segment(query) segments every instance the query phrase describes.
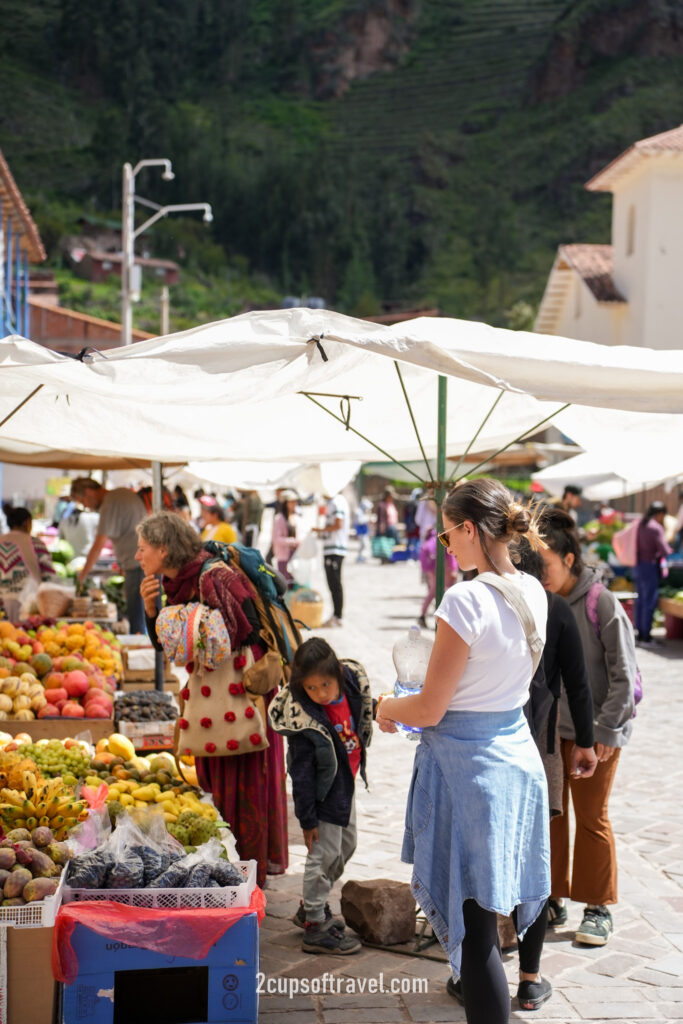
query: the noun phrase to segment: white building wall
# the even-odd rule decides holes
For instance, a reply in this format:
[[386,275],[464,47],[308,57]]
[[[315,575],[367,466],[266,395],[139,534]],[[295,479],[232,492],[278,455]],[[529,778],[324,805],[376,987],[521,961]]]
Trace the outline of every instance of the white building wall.
[[616,184],[613,203],[612,230],[612,243],[614,247],[614,282],[628,301],[628,313],[624,323],[623,344],[661,349],[683,348],[681,313],[683,306],[683,159],[659,155],[642,164],[637,173]]
[[621,338],[623,305],[616,306],[598,303],[593,294],[577,273],[572,272],[571,281],[555,333],[560,336],[609,345],[624,344]]

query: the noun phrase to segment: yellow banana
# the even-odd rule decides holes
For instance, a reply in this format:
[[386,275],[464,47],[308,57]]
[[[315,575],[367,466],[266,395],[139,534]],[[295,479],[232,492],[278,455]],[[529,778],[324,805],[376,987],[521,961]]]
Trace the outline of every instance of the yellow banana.
[[36,776],[34,772],[29,770],[24,770],[22,773],[22,782],[24,791],[29,798],[29,799],[33,797],[34,793],[38,787]]
[[25,798],[24,794],[12,789],[3,788],[0,792],[0,798],[8,804],[12,804],[18,807],[21,807]]

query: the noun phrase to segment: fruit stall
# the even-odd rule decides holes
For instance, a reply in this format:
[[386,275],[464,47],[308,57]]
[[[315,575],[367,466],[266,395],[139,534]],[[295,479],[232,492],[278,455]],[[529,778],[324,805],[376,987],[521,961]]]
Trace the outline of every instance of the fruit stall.
[[[192,1005],[195,1020],[245,1022],[257,1020],[258,926],[266,900],[256,885],[256,863],[240,861],[229,823],[222,821],[210,796],[200,790],[192,757],[177,761],[171,752],[178,709],[174,694],[179,684],[168,668],[169,691],[156,691],[118,638],[100,622],[34,618],[14,624],[0,619],[0,1024],[68,1024],[86,1019],[103,1024],[115,1020],[111,993],[115,991],[117,1020],[134,1021],[141,980],[149,997],[145,1002],[145,1024],[189,1019],[181,1008]],[[53,965],[55,985],[30,985],[31,976],[49,977]]]

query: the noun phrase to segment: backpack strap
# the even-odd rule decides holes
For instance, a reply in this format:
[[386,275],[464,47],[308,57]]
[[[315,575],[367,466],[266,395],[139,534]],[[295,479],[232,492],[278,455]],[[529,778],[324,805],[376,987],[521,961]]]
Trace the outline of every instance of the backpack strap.
[[605,588],[601,582],[595,581],[591,586],[587,594],[585,606],[587,615],[592,625],[598,639],[600,639],[601,634],[598,613],[598,602],[600,595]]
[[503,576],[490,572],[479,573],[476,578],[499,592],[504,598],[518,617],[524,631],[531,654],[533,670],[532,675],[534,675],[542,656],[544,643],[536,628],[536,624],[528,604],[518,587]]

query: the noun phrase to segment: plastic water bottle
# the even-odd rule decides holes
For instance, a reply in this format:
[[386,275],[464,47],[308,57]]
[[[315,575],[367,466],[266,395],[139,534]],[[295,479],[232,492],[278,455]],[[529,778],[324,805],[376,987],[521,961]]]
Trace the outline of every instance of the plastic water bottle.
[[[394,696],[399,697],[417,694],[421,691],[424,681],[433,645],[433,641],[422,634],[418,626],[414,625],[410,627],[407,633],[394,644],[392,655],[397,675],[394,690]],[[410,739],[417,740],[422,728],[409,726],[397,722],[398,728],[409,735]]]

